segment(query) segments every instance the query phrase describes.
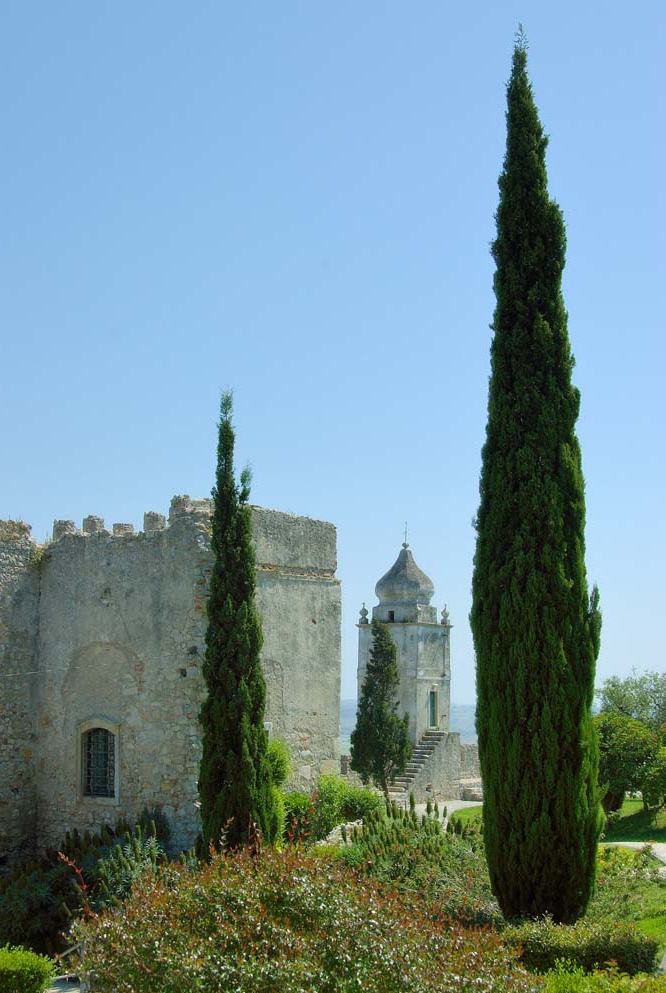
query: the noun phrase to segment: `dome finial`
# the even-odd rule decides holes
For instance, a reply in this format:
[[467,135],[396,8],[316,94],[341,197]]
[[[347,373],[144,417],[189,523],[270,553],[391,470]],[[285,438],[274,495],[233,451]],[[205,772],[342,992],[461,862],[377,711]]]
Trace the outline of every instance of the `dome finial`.
[[404,537],[404,541],[402,545],[403,548],[406,549],[409,547],[407,540],[408,528],[407,522],[405,522]]

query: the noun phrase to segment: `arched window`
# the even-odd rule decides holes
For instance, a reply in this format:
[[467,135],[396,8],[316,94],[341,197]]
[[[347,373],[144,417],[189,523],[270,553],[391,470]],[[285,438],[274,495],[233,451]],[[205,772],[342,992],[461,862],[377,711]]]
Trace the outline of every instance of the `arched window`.
[[81,740],[81,751],[82,792],[83,796],[112,798],[116,797],[116,735],[108,729],[103,727],[92,727],[82,733]]

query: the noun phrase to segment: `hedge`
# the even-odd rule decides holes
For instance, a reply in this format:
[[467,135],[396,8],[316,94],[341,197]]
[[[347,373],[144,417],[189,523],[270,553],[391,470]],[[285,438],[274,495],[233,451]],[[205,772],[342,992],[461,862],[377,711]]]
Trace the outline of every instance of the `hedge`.
[[0,990],[6,993],[43,993],[51,983],[55,975],[54,963],[48,958],[22,948],[7,945],[0,948]]
[[521,960],[526,967],[537,972],[545,972],[555,967],[557,962],[565,961],[590,972],[603,967],[608,963],[614,963],[620,972],[632,975],[651,972],[654,968],[658,944],[655,939],[645,936],[632,925],[626,922],[611,923],[580,920],[573,925],[555,924],[551,919],[543,919],[505,928],[501,934],[507,943],[521,948]]

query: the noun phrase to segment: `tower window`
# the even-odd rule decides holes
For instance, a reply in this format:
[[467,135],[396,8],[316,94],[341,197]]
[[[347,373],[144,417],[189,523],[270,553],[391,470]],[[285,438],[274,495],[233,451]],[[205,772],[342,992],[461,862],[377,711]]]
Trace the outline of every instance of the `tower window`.
[[390,622],[394,622],[395,620],[395,611],[393,610],[389,610],[388,613],[388,621]]
[[439,725],[437,712],[438,708],[438,695],[437,690],[432,689],[429,693],[429,725],[431,728],[435,728]]
[[84,732],[81,739],[82,745],[82,791],[84,796],[114,798],[116,791],[116,736],[110,731],[101,727],[95,727]]

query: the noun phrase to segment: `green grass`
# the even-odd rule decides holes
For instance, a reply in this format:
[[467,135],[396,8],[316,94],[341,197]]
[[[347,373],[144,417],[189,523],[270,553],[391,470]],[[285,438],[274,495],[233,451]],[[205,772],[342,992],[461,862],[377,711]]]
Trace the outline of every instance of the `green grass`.
[[666,947],[666,910],[663,914],[655,916],[637,919],[635,922],[637,928],[646,935],[653,938],[659,942],[660,950],[660,954]]
[[621,809],[619,820],[608,824],[605,832],[604,841],[611,841],[666,842],[666,812],[663,808],[657,811],[644,811],[642,800],[632,799],[625,799]]
[[464,824],[481,818],[482,810],[482,806],[478,805],[457,810],[451,813],[450,817]]
[[586,914],[587,918],[596,921],[629,921],[645,934],[658,942],[661,956],[666,948],[666,882],[656,873],[662,864],[642,850],[601,846],[597,857],[598,867],[596,888]]

